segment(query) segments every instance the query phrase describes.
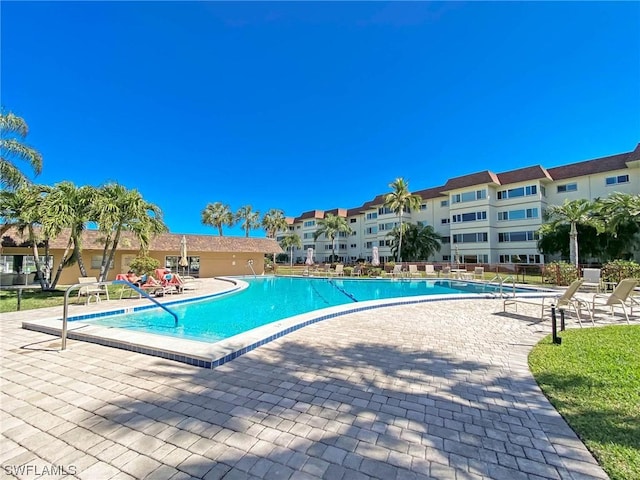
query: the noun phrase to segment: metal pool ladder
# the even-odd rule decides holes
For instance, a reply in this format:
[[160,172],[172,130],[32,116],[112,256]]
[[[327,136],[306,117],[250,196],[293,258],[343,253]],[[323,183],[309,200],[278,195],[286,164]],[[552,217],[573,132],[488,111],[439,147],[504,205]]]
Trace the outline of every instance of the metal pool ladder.
[[178,317],[176,313],[152,297],[145,291],[137,287],[128,281],[120,280],[113,280],[115,281],[77,283],[69,287],[65,292],[63,310],[63,323],[61,335],[61,350],[65,350],[66,348],[68,328],[68,306],[69,296],[72,291],[80,287],[84,287],[90,285],[104,286],[118,284],[125,285],[132,289],[151,301],[174,317],[176,328],[178,325]]

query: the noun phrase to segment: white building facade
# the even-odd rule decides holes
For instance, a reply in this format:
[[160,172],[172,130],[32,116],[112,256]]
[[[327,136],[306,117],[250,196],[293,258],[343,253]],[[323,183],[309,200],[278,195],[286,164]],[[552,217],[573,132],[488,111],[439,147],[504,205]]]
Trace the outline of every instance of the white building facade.
[[[605,198],[614,192],[640,195],[640,143],[634,151],[547,169],[539,165],[496,174],[488,170],[450,179],[444,185],[414,192],[423,198],[420,209],[403,214],[403,222],[432,226],[443,238],[441,250],[434,257],[423,260],[434,262],[449,262],[454,258],[463,263],[500,264],[543,264],[544,258],[537,249],[538,230],[543,223],[543,213],[550,205],[561,205],[565,200]],[[393,260],[388,234],[399,222],[398,215],[384,207],[384,193],[356,208],[310,211],[289,220],[289,231],[297,234],[302,239],[303,249],[294,249],[294,261],[303,262],[308,248],[313,248],[315,263],[330,261],[331,241],[323,236],[314,241],[314,235],[320,220],[329,213],[345,217],[354,233],[336,237],[335,252],[340,262],[352,263],[360,259],[371,261],[373,247],[377,247],[382,261]]]

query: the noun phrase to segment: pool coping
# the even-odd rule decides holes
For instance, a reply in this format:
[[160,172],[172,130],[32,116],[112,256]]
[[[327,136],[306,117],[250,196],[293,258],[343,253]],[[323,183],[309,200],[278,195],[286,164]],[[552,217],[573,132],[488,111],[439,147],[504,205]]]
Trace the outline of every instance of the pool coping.
[[[68,323],[68,338],[155,356],[205,368],[212,369],[224,364],[261,346],[314,323],[348,314],[393,306],[416,304],[447,300],[476,300],[501,298],[497,295],[489,293],[461,293],[457,294],[412,296],[363,301],[325,308],[293,316],[261,326],[215,343],[186,339],[113,327],[83,323],[82,319],[87,319],[144,310],[158,307],[154,305],[142,305],[126,308],[118,307],[71,317]],[[163,302],[164,306],[195,302],[239,292],[247,288],[248,284],[239,278],[223,277],[215,277],[220,280],[227,281],[233,284],[232,288],[210,294]],[[22,328],[61,337],[62,325],[62,316],[22,321]],[[553,290],[538,289],[534,292],[519,294],[524,297],[535,298],[557,295]]]

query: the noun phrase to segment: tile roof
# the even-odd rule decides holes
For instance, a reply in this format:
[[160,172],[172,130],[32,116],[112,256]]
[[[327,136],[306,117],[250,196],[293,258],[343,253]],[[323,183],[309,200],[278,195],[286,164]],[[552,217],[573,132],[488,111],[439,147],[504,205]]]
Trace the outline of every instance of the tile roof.
[[545,179],[551,181],[553,180],[545,168],[539,165],[528,167],[497,174],[500,185],[507,185],[527,181]]
[[554,181],[560,180],[610,171],[625,169],[627,168],[626,161],[632,152],[619,154],[601,158],[580,162],[562,166],[546,169]]
[[413,192],[413,193],[421,196],[424,200],[442,197],[446,197],[446,194],[443,194],[444,186],[438,186],[440,187],[435,187],[421,190]]
[[313,210],[302,213],[299,217],[295,217],[294,221],[300,221],[306,219],[320,219],[324,218],[324,211],[320,210]]
[[[223,236],[184,234],[187,242],[188,253],[221,252],[246,253],[282,253],[283,251],[275,239],[228,236]],[[183,234],[166,233],[157,236],[151,242],[150,251],[180,251],[180,245]],[[83,234],[83,249],[102,249],[104,245],[101,240],[103,236],[98,230],[86,230]],[[12,228],[2,237],[2,246],[27,246],[26,237],[20,236],[16,230]],[[119,245],[117,250],[124,250],[139,251],[139,244],[130,232],[123,232]],[[69,231],[65,231],[56,238],[50,240],[50,248],[59,249],[65,249]]]
[[443,191],[447,191],[464,188],[472,186],[489,184],[491,183],[499,185],[500,182],[496,174],[490,171],[487,170],[475,173],[449,179],[444,186]]

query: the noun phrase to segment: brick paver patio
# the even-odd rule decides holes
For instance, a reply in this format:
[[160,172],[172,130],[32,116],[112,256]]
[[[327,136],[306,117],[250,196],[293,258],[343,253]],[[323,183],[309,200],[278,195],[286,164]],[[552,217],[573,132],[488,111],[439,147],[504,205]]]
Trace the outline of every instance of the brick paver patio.
[[448,301],[385,308],[347,315],[311,325],[255,350],[212,371],[158,358],[72,340],[67,351],[60,352],[58,338],[20,328],[20,319],[32,313],[2,314],[2,385],[0,458],[3,478],[160,479],[378,479],[570,479],[607,478],[581,442],[543,396],[527,368],[527,355],[533,345],[550,330],[548,323],[535,324],[536,308],[532,306],[531,317],[502,314],[500,300]]

